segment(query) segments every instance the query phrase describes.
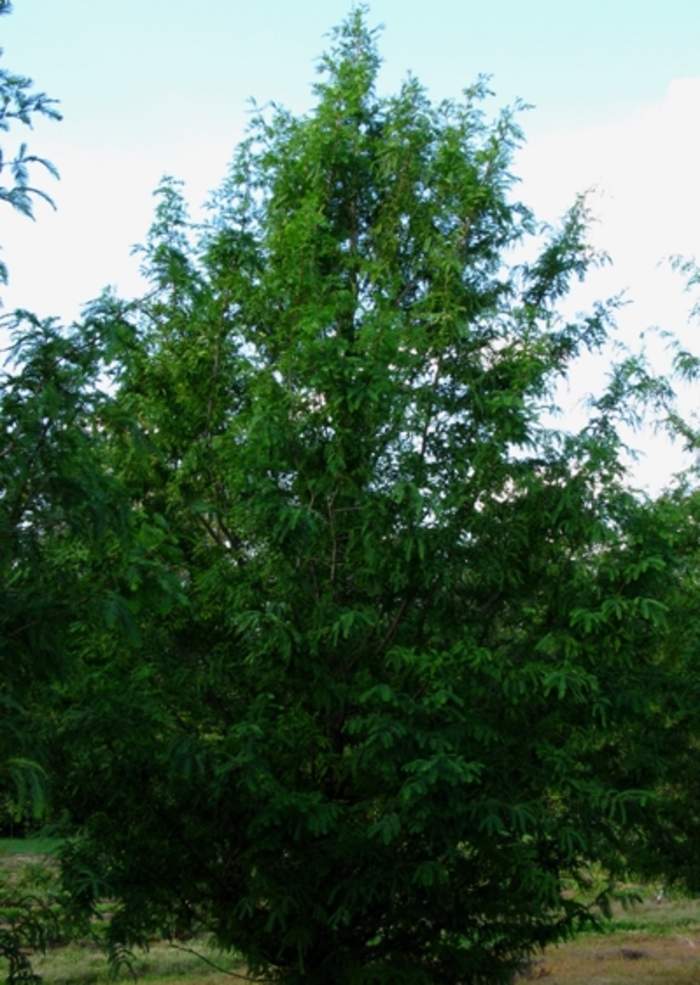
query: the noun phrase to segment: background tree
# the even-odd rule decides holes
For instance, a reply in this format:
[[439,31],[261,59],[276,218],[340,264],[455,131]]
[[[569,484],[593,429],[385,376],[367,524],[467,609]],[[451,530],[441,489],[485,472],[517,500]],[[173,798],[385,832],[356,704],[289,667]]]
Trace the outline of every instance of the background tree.
[[[52,783],[62,783],[60,771],[48,771],[51,750],[56,741],[57,700],[78,668],[87,667],[80,644],[88,625],[93,648],[101,638],[104,652],[115,624],[122,625],[129,640],[138,636],[132,612],[148,596],[152,613],[167,603],[167,593],[159,586],[154,596],[150,551],[163,531],[150,530],[129,503],[129,497],[110,468],[108,436],[129,425],[110,394],[110,354],[116,343],[83,323],[79,332],[60,331],[52,320],[40,321],[26,312],[16,312],[14,319],[14,359],[0,382],[0,822],[4,833],[60,819],[48,809]],[[90,933],[90,921],[75,915],[65,893],[47,885],[37,896],[13,876],[0,879],[0,955],[6,960],[9,984],[38,981],[30,961],[32,954],[74,933],[81,941]],[[160,543],[157,585],[166,585],[164,545]]]
[[[18,443],[13,418],[22,401],[14,382],[5,388],[7,378],[3,377],[0,386],[0,441],[2,445],[0,452],[0,529],[0,567],[3,577],[1,621],[7,629],[7,598],[13,593],[21,563],[15,536],[22,528],[26,537],[26,521],[13,494],[13,479],[19,470],[27,481],[38,449],[27,446],[28,431]],[[3,653],[0,698],[3,710],[3,734],[0,738],[0,782],[10,776],[15,787],[15,804],[25,804],[30,789],[35,808],[41,803],[37,769],[24,754],[27,732],[23,709],[14,685],[17,675],[26,672],[26,665],[22,661],[23,670]],[[31,91],[32,80],[0,68],[0,130],[7,133],[15,121],[31,127],[33,117],[39,114],[55,119],[61,118],[55,107],[56,101],[41,93]],[[29,165],[40,164],[57,177],[56,167],[44,159],[28,153],[26,144],[22,143],[14,153],[9,154],[0,146],[0,176],[4,171],[10,182],[0,183],[0,199],[33,219],[33,195],[54,203],[44,192],[29,185]],[[44,407],[44,430],[49,431],[52,406],[50,396]],[[9,0],[0,0],[0,16],[10,13],[12,8]],[[0,261],[0,283],[7,283],[7,267]],[[32,389],[35,403],[39,381],[35,376]],[[32,661],[34,669],[40,663],[40,659]]]
[[[7,370],[9,359],[0,372],[0,827],[41,817],[46,801],[46,782],[37,717],[46,693],[43,689],[57,662],[46,658],[59,652],[60,626],[50,625],[57,609],[56,584],[70,573],[58,562],[59,544],[38,548],[45,535],[65,522],[60,509],[45,523],[52,499],[44,494],[60,482],[57,456],[53,458],[50,476],[41,475],[41,467],[48,464],[47,445],[57,451],[56,436],[67,424],[61,389],[70,376],[60,364],[61,339],[49,321],[42,326],[26,312],[17,317],[35,330],[34,344],[43,329],[48,341],[41,357],[32,343],[17,347],[29,358],[19,379]],[[10,879],[0,879],[0,904],[3,914],[0,949],[10,983],[37,981],[26,952],[46,942],[56,921],[55,913]],[[30,165],[40,164],[57,178],[56,168],[48,161],[30,153],[23,142],[10,154],[0,145],[0,175],[6,174],[10,180],[0,182],[0,200],[33,219],[33,197],[38,196],[53,204],[48,195],[29,184]],[[7,133],[15,121],[30,127],[35,114],[61,119],[51,98],[31,91],[32,81],[0,67],[0,130]],[[9,0],[0,0],[0,16],[11,12]],[[7,266],[0,261],[0,283],[7,283]],[[54,593],[45,596],[52,572]],[[69,439],[63,451],[73,451],[73,441]],[[75,465],[67,458],[65,469],[69,472]],[[8,319],[3,319],[2,329],[8,328]]]
[[[71,657],[51,702],[55,803],[76,825],[63,862],[67,883],[87,908],[103,893],[118,901],[108,930],[115,945],[145,942],[150,934],[201,926],[244,955],[252,971],[286,982],[505,982],[523,955],[570,932],[592,915],[568,890],[587,885],[592,862],[616,878],[632,865],[669,868],[671,851],[697,835],[694,819],[678,824],[674,783],[661,785],[697,739],[685,691],[697,668],[695,650],[671,648],[665,609],[696,543],[690,524],[676,537],[678,510],[645,501],[627,489],[619,427],[647,397],[663,404],[669,395],[632,359],[617,369],[578,435],[545,424],[554,389],[580,353],[602,346],[611,320],[611,305],[569,323],[556,312],[572,281],[597,261],[585,240],[586,206],[579,201],[530,262],[512,266],[510,248],[542,235],[530,211],[514,199],[511,160],[522,135],[510,110],[490,123],[483,114],[484,82],[435,107],[413,78],[393,97],[377,95],[377,44],[359,8],[335,33],[309,116],[297,118],[279,108],[255,121],[198,237],[193,233],[177,183],[165,178],[143,262],[152,290],[131,307],[103,297],[90,311],[84,331],[105,347],[80,386],[76,462],[99,462],[97,485],[83,501],[121,504],[128,534],[119,550],[94,549],[92,534],[69,534],[75,584],[100,585],[100,608],[76,606],[61,648]],[[41,549],[77,529],[49,508]],[[106,352],[115,366],[112,388],[91,408]],[[52,429],[58,443],[77,433],[73,425]]]

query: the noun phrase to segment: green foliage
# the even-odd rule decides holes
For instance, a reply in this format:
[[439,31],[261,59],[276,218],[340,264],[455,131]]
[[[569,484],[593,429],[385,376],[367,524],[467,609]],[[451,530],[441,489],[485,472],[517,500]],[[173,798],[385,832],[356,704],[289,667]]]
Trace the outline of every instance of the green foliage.
[[[116,901],[108,932],[115,949],[197,929],[245,956],[251,970],[288,984],[506,982],[524,956],[594,920],[596,910],[569,895],[597,862],[611,881],[595,902],[604,909],[615,878],[632,866],[692,878],[678,861],[699,833],[682,778],[698,744],[697,657],[693,634],[670,617],[678,598],[693,598],[697,497],[687,491],[649,503],[627,488],[619,429],[649,406],[665,411],[672,394],[633,359],[618,367],[579,434],[558,431],[544,422],[556,387],[578,356],[605,343],[615,304],[566,322],[556,306],[597,258],[586,242],[586,202],[578,200],[557,230],[544,231],[513,193],[512,156],[522,137],[513,111],[486,119],[484,81],[436,107],[413,78],[394,96],[378,96],[376,40],[360,8],[335,32],[332,50],[321,62],[314,111],[299,119],[279,108],[255,119],[201,230],[192,228],[177,181],[162,180],[153,228],[142,252],[150,293],[131,305],[103,296],[71,334],[21,316],[20,369],[3,384],[7,495],[0,500],[10,666],[34,669],[40,652],[53,672],[35,704],[56,782],[52,801],[76,828],[64,852],[64,883],[88,913],[105,895]],[[513,266],[512,247],[543,241],[536,259]]]
[[[0,130],[7,133],[16,121],[31,128],[33,118],[38,115],[60,121],[61,116],[55,107],[56,101],[43,93],[32,91],[32,80],[0,67]],[[26,143],[22,142],[9,157],[0,146],[0,173],[6,171],[9,175],[10,183],[0,183],[0,202],[5,202],[28,217],[33,218],[33,197],[39,197],[53,206],[53,201],[44,191],[30,184],[30,166],[39,164],[57,178],[59,172],[50,161],[29,153]],[[11,12],[10,0],[3,0],[0,4],[0,16]],[[0,262],[0,283],[7,283],[7,267]]]
[[40,812],[42,760],[40,720],[48,715],[46,687],[63,680],[79,650],[84,626],[108,628],[120,623],[135,640],[138,636],[134,614],[149,595],[158,595],[154,608],[165,605],[164,591],[177,580],[152,562],[152,553],[165,550],[169,536],[154,518],[145,519],[129,506],[129,494],[110,467],[110,447],[118,434],[130,424],[110,393],[112,373],[111,354],[129,342],[120,338],[118,326],[103,332],[86,325],[74,333],[60,331],[52,320],[41,321],[26,312],[16,312],[13,319],[15,369],[0,379],[0,562],[0,660],[3,670],[0,699],[3,708],[0,741],[5,756],[3,772],[14,777],[19,811],[32,804]]

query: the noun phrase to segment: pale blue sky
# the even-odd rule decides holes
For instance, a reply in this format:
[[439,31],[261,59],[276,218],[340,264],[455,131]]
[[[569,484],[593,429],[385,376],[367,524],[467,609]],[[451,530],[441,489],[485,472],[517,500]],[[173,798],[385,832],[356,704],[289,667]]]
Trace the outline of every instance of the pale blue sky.
[[[13,14],[0,20],[0,39],[6,65],[31,76],[38,87],[62,100],[63,123],[39,125],[30,146],[53,160],[63,175],[61,184],[50,188],[61,210],[56,218],[40,207],[35,230],[5,216],[0,242],[14,274],[5,303],[32,304],[41,309],[54,297],[54,310],[67,313],[110,280],[121,281],[120,265],[129,245],[143,237],[151,211],[150,193],[164,171],[186,178],[195,205],[220,181],[231,152],[245,126],[248,96],[264,103],[274,98],[298,112],[308,108],[315,60],[327,44],[325,33],[348,13],[348,0],[198,0],[16,0]],[[413,0],[374,0],[369,22],[385,24],[381,45],[385,61],[381,85],[391,90],[412,70],[436,98],[455,96],[481,72],[492,73],[498,104],[510,103],[517,95],[536,106],[523,120],[530,143],[624,120],[640,108],[663,99],[672,80],[700,75],[700,0]],[[67,270],[59,292],[52,286],[59,264]],[[49,271],[42,253],[50,239],[53,260]],[[84,261],[69,263],[66,251],[76,259],[87,250]],[[34,264],[42,264],[48,280],[40,277]],[[31,274],[26,262],[27,249],[33,259]],[[33,298],[23,294],[30,282]]]
[[[6,308],[20,306],[70,319],[109,282],[126,294],[138,291],[137,261],[129,255],[130,245],[144,238],[152,212],[152,191],[164,171],[186,179],[189,199],[197,206],[220,180],[245,125],[248,97],[281,102],[299,113],[310,106],[315,60],[329,43],[324,35],[348,13],[350,0],[67,0],[15,0],[13,14],[0,20],[4,66],[32,77],[37,87],[60,99],[63,123],[41,123],[29,137],[30,149],[51,159],[61,171],[62,181],[36,176],[60,206],[56,214],[39,204],[36,224],[5,212],[0,219],[0,244],[10,271],[10,286],[2,294]],[[392,91],[411,70],[436,98],[456,96],[482,72],[492,74],[497,107],[519,96],[536,107],[522,119],[529,142],[516,165],[523,177],[522,194],[546,220],[558,217],[578,191],[597,186],[595,242],[613,254],[614,267],[591,282],[592,294],[608,294],[625,287],[634,303],[620,322],[629,340],[653,322],[683,327],[687,305],[679,282],[657,264],[667,254],[700,252],[700,0],[376,0],[370,6],[369,23],[385,25],[380,45],[385,60],[380,87]],[[12,138],[1,137],[4,149],[11,150]]]
[[[298,109],[307,101],[311,63],[324,46],[322,35],[348,12],[347,0],[258,0],[252,3],[235,0],[16,0],[14,14],[1,23],[7,61],[35,77],[41,86],[61,96],[70,126],[90,129],[92,138],[108,140],[115,127],[127,138],[155,140],[168,136],[163,122],[187,128],[237,124],[245,97],[281,99]],[[500,98],[509,102],[516,94],[537,105],[531,131],[596,122],[624,112],[639,103],[661,97],[671,79],[698,74],[700,3],[696,0],[374,0],[369,21],[386,25],[382,46],[386,61],[386,82],[392,86],[410,69],[437,95],[455,95],[480,72],[493,73]]]

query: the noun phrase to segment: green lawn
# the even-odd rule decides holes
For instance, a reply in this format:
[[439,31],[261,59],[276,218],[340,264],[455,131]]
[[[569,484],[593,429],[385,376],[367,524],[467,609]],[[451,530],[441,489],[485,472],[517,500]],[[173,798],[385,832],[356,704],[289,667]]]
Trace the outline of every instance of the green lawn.
[[0,866],[3,856],[43,856],[50,855],[56,851],[60,845],[61,839],[45,837],[36,837],[32,838],[10,838],[0,839]]

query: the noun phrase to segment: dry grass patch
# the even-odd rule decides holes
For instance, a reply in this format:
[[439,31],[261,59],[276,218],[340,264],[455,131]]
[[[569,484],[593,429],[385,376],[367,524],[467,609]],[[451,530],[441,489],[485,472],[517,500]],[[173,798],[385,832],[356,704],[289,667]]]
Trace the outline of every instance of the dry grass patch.
[[608,933],[583,935],[575,940],[548,950],[541,960],[534,964],[530,972],[530,980],[540,979],[548,985],[700,985],[700,900],[673,897],[658,904],[647,890],[647,900],[626,909],[616,906]]
[[588,936],[548,951],[541,965],[534,966],[531,979],[540,978],[549,985],[700,985],[700,928],[694,938],[677,935],[662,937],[650,934],[632,934],[605,936]]
[[[237,973],[244,972],[235,956],[221,953],[202,941],[192,941],[190,949],[183,949],[165,942],[153,944],[148,951],[134,951],[131,970],[126,966],[122,967],[118,976],[119,981],[133,981],[132,975],[152,985],[161,982],[171,985],[178,983],[192,985],[205,980],[208,985],[219,985],[224,982],[235,985]],[[33,969],[40,975],[45,985],[107,985],[115,980],[105,952],[92,944],[84,943],[49,949],[44,955],[36,954],[32,960]]]

